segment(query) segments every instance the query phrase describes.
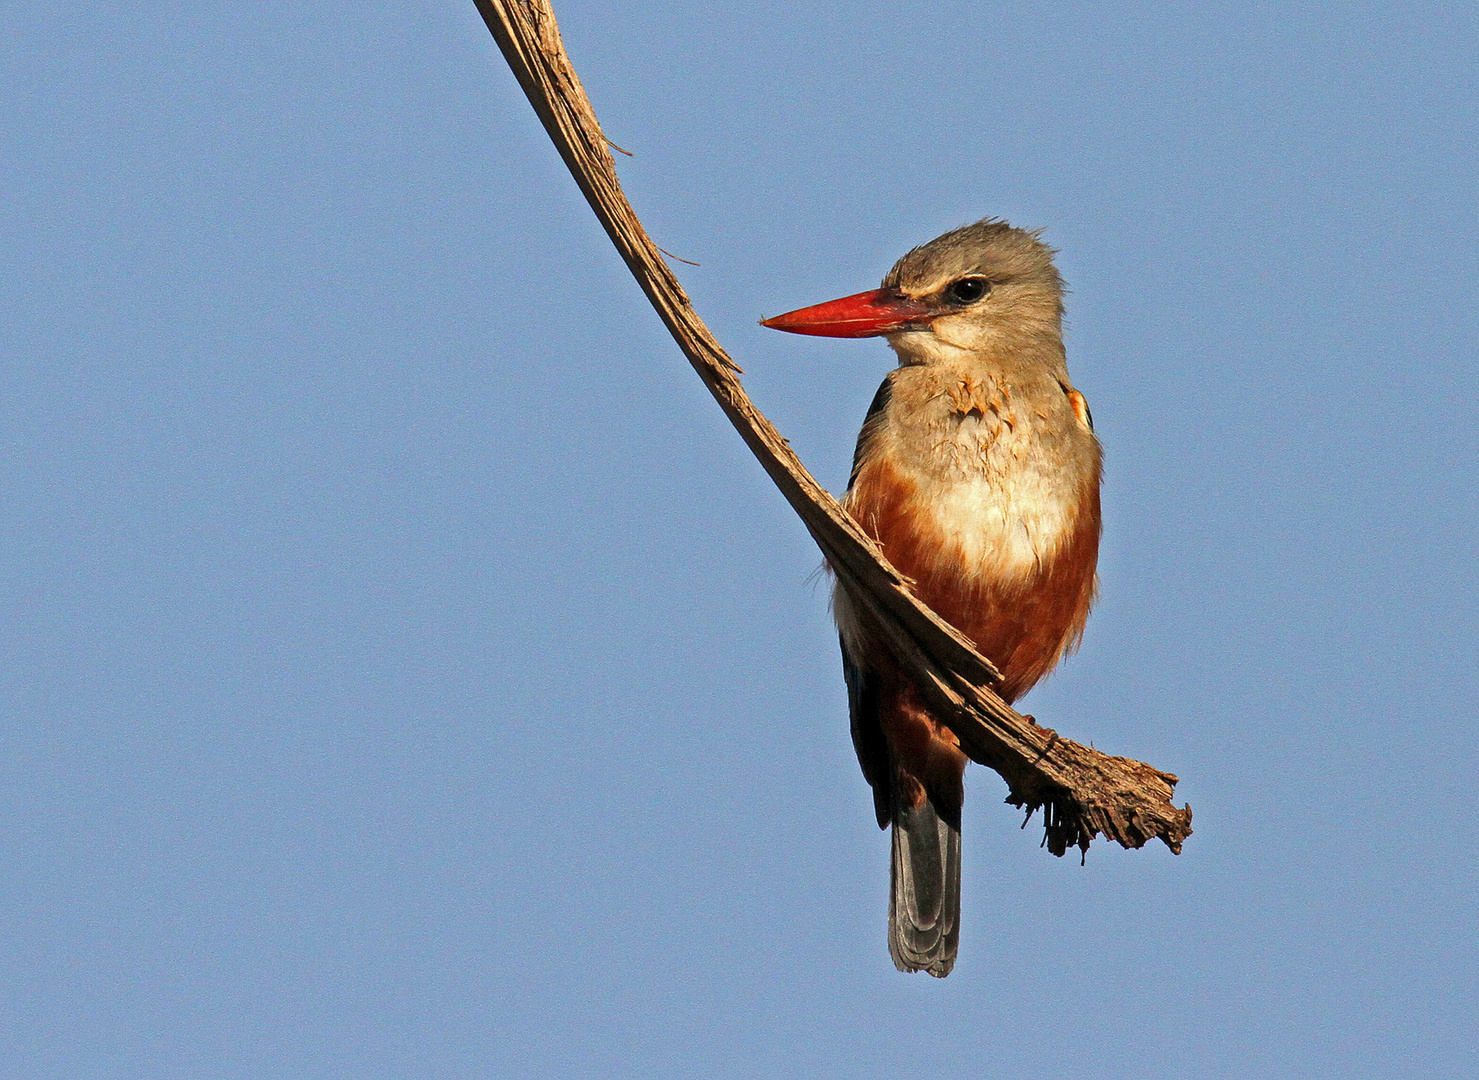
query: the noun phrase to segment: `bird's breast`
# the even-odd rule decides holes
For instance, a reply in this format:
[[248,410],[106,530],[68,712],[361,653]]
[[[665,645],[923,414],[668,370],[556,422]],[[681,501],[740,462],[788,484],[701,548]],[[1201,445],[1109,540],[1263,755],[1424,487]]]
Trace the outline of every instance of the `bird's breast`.
[[[943,558],[967,573],[1002,579],[1024,578],[1040,571],[1072,531],[1080,509],[1081,493],[1011,459],[1008,440],[999,440],[991,447],[953,445],[954,456],[967,460],[965,467],[925,470],[908,468],[908,462],[891,462],[895,485],[912,489],[909,512],[916,517],[915,527],[933,536]],[[962,423],[962,439],[970,439],[972,423]],[[981,459],[982,467],[970,468],[969,457]],[[1008,457],[1008,461],[991,463],[991,457]]]
[[863,454],[846,501],[847,509],[881,545],[887,558],[914,581],[918,596],[964,633],[1005,672],[1012,693],[1023,691],[1050,669],[1081,632],[1093,597],[1099,533],[1098,450],[1090,435],[1077,443],[1036,416],[985,409],[953,414],[946,423],[920,424],[913,431],[896,423]]
[[1056,490],[1029,477],[1014,481],[982,475],[945,479],[901,468],[897,462],[882,458],[861,470],[847,503],[849,510],[884,547],[890,559],[911,577],[947,575],[966,584],[977,580],[1001,587],[1028,581],[1042,573],[1076,533],[1087,512],[1085,490]]
[[943,417],[909,427],[895,423],[891,437],[880,438],[864,456],[848,498],[849,508],[865,525],[877,524],[876,538],[887,547],[904,548],[954,573],[1001,583],[1037,576],[1072,537],[1089,508],[1085,504],[1091,492],[1097,493],[1097,455],[1086,455],[1058,434],[1046,430],[1042,418],[990,398],[985,404],[960,403]]

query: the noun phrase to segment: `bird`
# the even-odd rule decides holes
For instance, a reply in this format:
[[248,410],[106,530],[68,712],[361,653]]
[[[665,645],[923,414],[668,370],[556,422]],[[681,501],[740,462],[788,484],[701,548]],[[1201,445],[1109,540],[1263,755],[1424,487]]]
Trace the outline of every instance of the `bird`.
[[[997,691],[1009,704],[1022,696],[1078,646],[1097,591],[1102,454],[1086,399],[1069,379],[1062,329],[1064,285],[1041,234],[990,217],[945,233],[903,255],[875,289],[762,320],[766,327],[805,335],[854,338],[883,336],[898,358],[872,400],[859,435],[843,505],[929,607],[963,633],[1002,674]],[[872,794],[879,827],[892,830],[888,946],[896,968],[943,978],[953,969],[959,950],[961,867],[960,835],[966,754],[895,657],[866,609],[837,581],[831,603],[839,634],[854,748]]]

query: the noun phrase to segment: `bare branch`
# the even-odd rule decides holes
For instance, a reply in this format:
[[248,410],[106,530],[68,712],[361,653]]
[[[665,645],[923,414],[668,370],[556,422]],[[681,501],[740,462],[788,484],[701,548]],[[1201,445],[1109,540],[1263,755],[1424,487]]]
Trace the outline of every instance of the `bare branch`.
[[587,200],[659,316],[738,432],[805,525],[844,586],[867,607],[934,710],[959,738],[964,751],[974,760],[999,772],[1010,786],[1008,802],[1028,810],[1045,807],[1046,847],[1058,856],[1072,846],[1086,850],[1096,834],[1135,849],[1158,837],[1175,853],[1190,833],[1191,810],[1170,803],[1177,777],[1134,760],[1110,756],[1066,739],[1012,709],[993,690],[1000,675],[963,635],[920,602],[874,542],[805,469],[788,444],[748,398],[737,378],[739,370],[691,307],[689,299],[628,203],[617,179],[607,140],[563,47],[548,0],[474,0],[509,65]]

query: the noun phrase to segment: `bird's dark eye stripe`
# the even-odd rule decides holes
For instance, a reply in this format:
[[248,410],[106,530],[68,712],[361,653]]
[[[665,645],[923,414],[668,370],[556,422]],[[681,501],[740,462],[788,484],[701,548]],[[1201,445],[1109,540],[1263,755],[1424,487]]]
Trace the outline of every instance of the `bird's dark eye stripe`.
[[986,295],[991,290],[991,283],[983,277],[964,277],[949,284],[944,291],[947,299],[952,303],[965,304],[973,303]]

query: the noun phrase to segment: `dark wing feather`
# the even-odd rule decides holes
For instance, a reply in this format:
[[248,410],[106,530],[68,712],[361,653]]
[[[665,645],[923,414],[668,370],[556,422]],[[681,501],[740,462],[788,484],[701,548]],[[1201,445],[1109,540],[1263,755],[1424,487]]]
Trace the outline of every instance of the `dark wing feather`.
[[872,788],[876,815],[880,828],[888,828],[892,815],[891,774],[891,757],[879,716],[879,699],[876,687],[850,654],[844,641],[842,647],[844,676],[848,690],[851,736],[863,775]]
[[[852,740],[863,773],[873,792],[876,816],[880,828],[888,828],[892,817],[892,761],[879,716],[879,697],[877,687],[857,658],[850,655],[844,640],[841,644],[845,680],[848,688]],[[881,383],[869,407],[858,438],[848,485],[850,491],[872,443],[884,421],[884,414],[891,399],[893,376],[891,372]]]
[[893,371],[881,383],[867,411],[856,445],[848,486],[849,492],[857,479],[861,465],[867,454],[870,444],[884,421],[884,413],[891,399]]

